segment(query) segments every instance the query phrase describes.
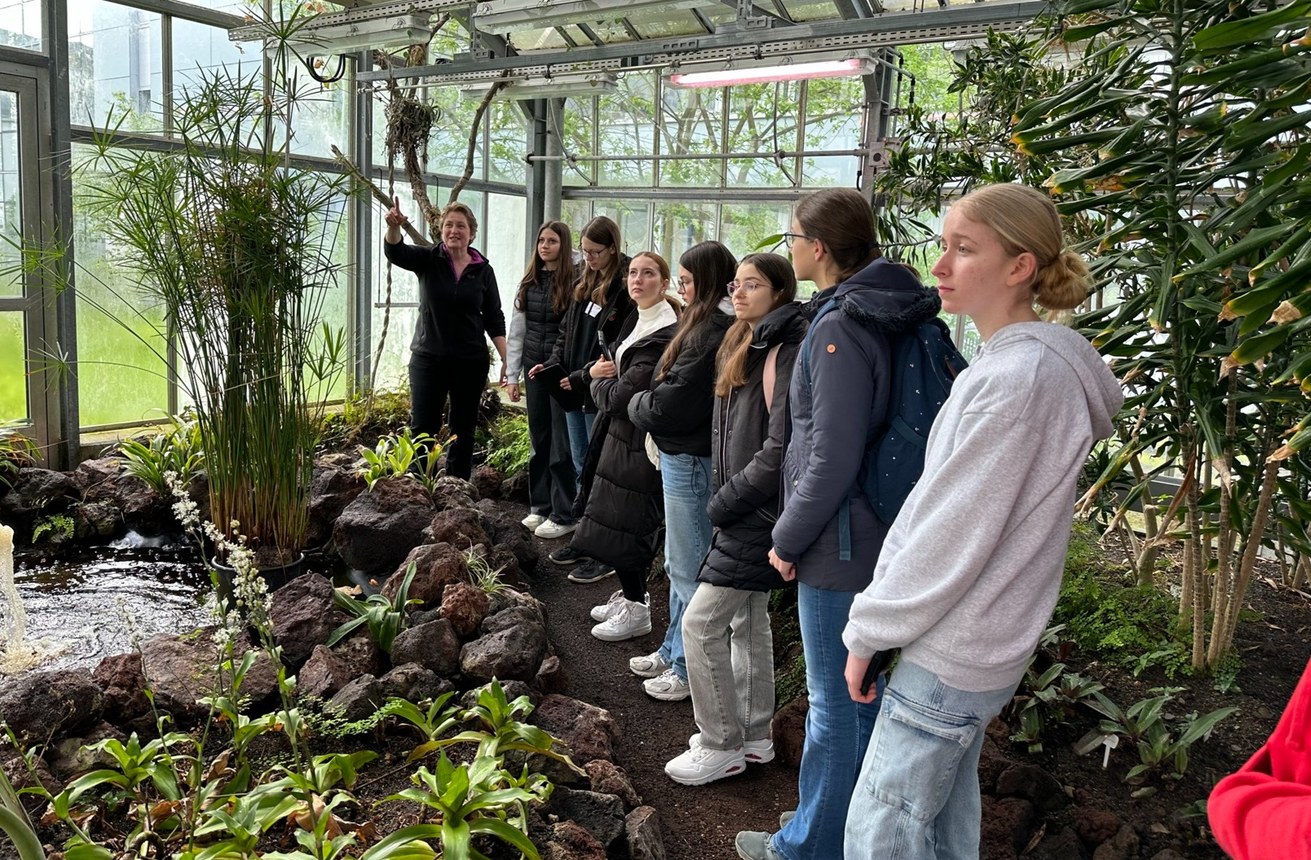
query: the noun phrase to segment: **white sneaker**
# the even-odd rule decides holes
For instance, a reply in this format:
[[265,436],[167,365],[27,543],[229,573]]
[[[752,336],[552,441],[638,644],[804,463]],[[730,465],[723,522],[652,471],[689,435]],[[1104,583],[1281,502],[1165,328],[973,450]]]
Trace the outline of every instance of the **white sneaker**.
[[622,641],[651,633],[650,608],[645,604],[621,598],[622,603],[618,608],[607,620],[594,626],[591,631],[593,636],[603,641],[615,642]]
[[671,668],[654,677],[643,682],[643,687],[646,693],[653,698],[664,701],[680,701],[690,697],[690,688],[687,681],[678,676],[676,672]]
[[629,662],[630,671],[635,675],[642,678],[654,678],[671,668],[671,664],[665,662],[658,651],[650,654],[631,658]]
[[522,525],[532,531],[545,522],[548,518],[542,514],[531,513],[521,520]]
[[665,764],[665,772],[673,781],[686,785],[700,785],[744,772],[746,768],[746,761],[741,747],[731,750],[713,750],[697,745]]
[[617,590],[607,599],[606,603],[594,606],[590,611],[590,615],[593,620],[597,622],[603,622],[609,619],[621,606],[624,598],[622,590]]
[[[775,754],[772,739],[766,739],[755,741],[745,741],[742,747],[745,759],[749,764],[764,764],[774,760]],[[689,747],[700,747],[700,732],[689,737]]]
[[535,528],[534,533],[536,537],[543,539],[554,539],[562,537],[575,531],[576,527],[576,523],[563,524],[557,523],[551,519],[547,519]]

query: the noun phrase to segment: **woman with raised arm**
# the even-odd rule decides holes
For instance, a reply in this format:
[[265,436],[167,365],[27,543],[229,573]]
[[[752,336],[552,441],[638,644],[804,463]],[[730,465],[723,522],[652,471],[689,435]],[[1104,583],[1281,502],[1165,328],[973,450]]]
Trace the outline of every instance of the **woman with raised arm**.
[[485,337],[490,338],[501,358],[501,382],[506,379],[506,329],[495,274],[489,261],[471,244],[477,235],[477,220],[471,209],[463,203],[450,203],[440,212],[440,243],[428,248],[405,244],[400,228],[408,220],[401,212],[398,197],[386,215],[385,258],[395,266],[417,273],[419,284],[418,320],[412,341],[409,374],[413,431],[437,436],[445,423],[454,437],[448,451],[446,473],[467,480],[471,475],[475,433],[480,398],[486,387],[490,363]]
[[865,676],[874,654],[900,648],[902,653],[881,696],[881,709],[849,808],[845,831],[846,860],[896,856],[908,860],[962,860],[979,857],[981,807],[977,767],[986,727],[1012,697],[1056,604],[1071,527],[1079,474],[1094,443],[1110,435],[1123,398],[1121,386],[1096,351],[1076,330],[1043,320],[1038,312],[1072,309],[1084,302],[1091,284],[1083,258],[1064,247],[1060,218],[1047,195],[1021,185],[992,185],[973,191],[952,205],[943,228],[943,256],[933,269],[944,309],[971,318],[983,342],[981,352],[956,381],[929,434],[923,472],[888,534],[872,581],[854,600],[843,637],[849,652],[845,675],[851,701],[877,704]]
[[524,385],[531,450],[529,461],[529,513],[522,523],[542,538],[557,538],[573,529],[572,503],[577,491],[576,474],[571,455],[565,409],[546,387],[550,383],[537,379],[532,371],[548,359],[558,338],[562,318],[569,305],[575,274],[571,230],[560,221],[548,221],[539,228],[533,255],[521,279],[509,327],[507,358],[508,393],[512,402],[521,399],[520,380],[524,366],[531,368]]

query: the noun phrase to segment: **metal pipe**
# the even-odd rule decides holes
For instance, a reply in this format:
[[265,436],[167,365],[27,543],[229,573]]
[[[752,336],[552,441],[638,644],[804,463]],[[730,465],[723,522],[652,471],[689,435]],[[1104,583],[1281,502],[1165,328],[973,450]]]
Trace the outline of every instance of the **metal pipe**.
[[865,148],[838,150],[807,150],[764,152],[699,153],[677,154],[657,154],[610,156],[573,156],[565,154],[537,155],[525,155],[526,162],[543,161],[595,162],[623,161],[660,162],[667,161],[735,159],[761,159],[836,156],[864,156],[870,151]]

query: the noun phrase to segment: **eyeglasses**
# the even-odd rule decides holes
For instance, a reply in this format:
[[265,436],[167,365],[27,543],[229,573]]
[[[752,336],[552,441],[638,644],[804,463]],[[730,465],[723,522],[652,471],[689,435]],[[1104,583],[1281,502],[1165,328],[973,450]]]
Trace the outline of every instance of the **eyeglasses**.
[[734,280],[727,284],[727,290],[730,296],[735,294],[740,290],[744,290],[749,293],[770,286],[766,283],[752,280],[746,280],[742,281]]
[[796,239],[803,239],[807,241],[814,241],[813,237],[802,234],[789,232],[782,233],[783,241],[787,248],[791,249]]
[[676,280],[678,288],[684,290],[694,285],[694,279],[681,277]]
[[582,248],[582,253],[585,258],[592,259],[610,250],[609,245],[598,249],[592,249]]

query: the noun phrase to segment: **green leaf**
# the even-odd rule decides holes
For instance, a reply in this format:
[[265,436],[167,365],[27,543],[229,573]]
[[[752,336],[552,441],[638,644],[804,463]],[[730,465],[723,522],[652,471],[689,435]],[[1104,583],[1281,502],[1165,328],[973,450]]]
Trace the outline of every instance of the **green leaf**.
[[504,821],[492,818],[481,818],[470,823],[469,827],[473,833],[491,835],[509,844],[518,850],[529,860],[539,860],[540,856],[536,848],[524,833]]
[[1273,37],[1282,32],[1298,26],[1305,27],[1307,14],[1311,13],[1311,3],[1306,0],[1297,0],[1288,5],[1241,20],[1223,22],[1204,29],[1194,36],[1193,43],[1202,52],[1211,52],[1242,46]]
[[1266,333],[1249,338],[1238,345],[1229,355],[1230,360],[1240,365],[1245,365],[1263,358],[1286,341],[1292,332],[1285,326],[1280,326]]

